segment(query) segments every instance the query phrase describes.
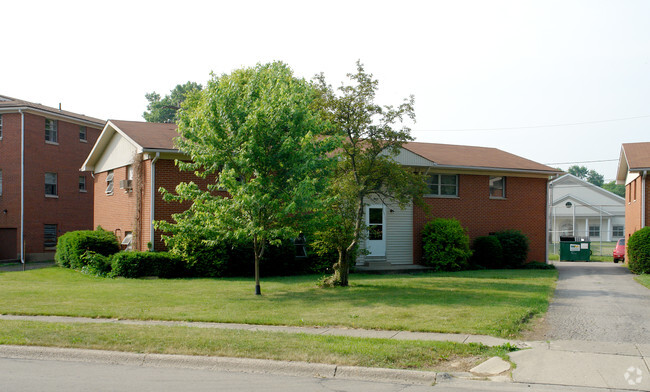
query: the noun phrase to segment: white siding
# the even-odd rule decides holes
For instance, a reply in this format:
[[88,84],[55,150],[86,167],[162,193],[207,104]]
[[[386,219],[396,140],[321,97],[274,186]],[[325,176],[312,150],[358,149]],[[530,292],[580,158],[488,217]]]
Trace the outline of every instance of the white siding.
[[386,261],[392,264],[413,264],[413,209],[412,205],[408,205],[404,209],[400,209],[399,206],[388,206],[386,217]]
[[403,148],[402,148],[399,153],[394,159],[400,164],[404,166],[431,166],[435,163],[431,161]]
[[137,151],[136,147],[124,138],[119,133],[115,133],[110,140],[110,141],[94,167],[94,172],[99,173],[128,165],[133,163],[133,158]]

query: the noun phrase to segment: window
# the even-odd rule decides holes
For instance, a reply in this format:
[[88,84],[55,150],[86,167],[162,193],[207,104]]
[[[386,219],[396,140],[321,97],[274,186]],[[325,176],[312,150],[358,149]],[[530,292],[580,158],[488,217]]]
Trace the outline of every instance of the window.
[[114,184],[113,185],[114,179],[114,174],[112,170],[108,172],[108,174],[106,180],[107,185],[105,193],[108,195],[112,195],[113,194]]
[[613,236],[616,237],[623,237],[624,235],[624,226],[622,225],[614,225],[613,228]]
[[125,236],[121,243],[121,245],[125,245],[126,246],[125,250],[132,250],[132,232],[128,231],[126,231],[125,234]]
[[295,257],[298,258],[306,258],[308,257],[306,247],[306,238],[304,234],[300,233],[298,237],[293,240],[295,248]]
[[57,242],[57,224],[44,224],[44,249],[55,249]]
[[600,237],[600,226],[598,225],[590,225],[589,228],[589,236],[596,237]]
[[78,184],[79,188],[79,192],[87,192],[86,185],[86,177],[82,175],[83,176],[79,176],[79,182]]
[[0,197],[2,194],[2,171],[0,168]]
[[505,198],[505,177],[501,176],[490,176],[489,181],[489,190],[491,198]]
[[58,141],[58,124],[57,120],[55,120],[45,119],[45,140],[48,142],[53,143],[57,143]]
[[2,139],[3,123],[2,118],[2,114],[0,114],[0,140]]
[[45,173],[45,195],[48,196],[57,196],[57,173]]
[[80,126],[79,129],[79,140],[83,142],[87,141],[87,127],[85,126]]
[[128,165],[126,168],[126,179],[129,180],[133,180],[133,167],[132,165]]
[[458,196],[458,176],[456,175],[433,174],[426,177],[425,182],[429,188],[429,195],[440,196],[445,196],[449,197]]
[[383,208],[368,208],[368,240],[383,240]]

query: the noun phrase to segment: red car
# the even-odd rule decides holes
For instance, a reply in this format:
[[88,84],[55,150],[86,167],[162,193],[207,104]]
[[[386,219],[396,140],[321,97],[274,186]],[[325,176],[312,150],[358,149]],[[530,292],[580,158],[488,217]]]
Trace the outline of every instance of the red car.
[[613,259],[614,263],[618,263],[618,261],[625,262],[625,239],[619,239],[614,249],[613,254]]

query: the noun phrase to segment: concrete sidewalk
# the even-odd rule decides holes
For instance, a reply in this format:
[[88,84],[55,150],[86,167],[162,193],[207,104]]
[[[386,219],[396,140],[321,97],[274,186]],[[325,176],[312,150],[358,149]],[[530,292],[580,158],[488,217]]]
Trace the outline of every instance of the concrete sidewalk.
[[532,348],[511,353],[510,358],[517,366],[512,373],[513,381],[519,383],[547,384],[573,386],[628,390],[650,391],[650,344],[619,343],[582,341],[555,341],[553,342],[537,342],[531,343]]
[[200,328],[231,329],[238,329],[242,330],[309,334],[316,335],[326,335],[350,337],[373,338],[402,340],[447,341],[462,343],[479,343],[489,346],[497,346],[508,344],[521,348],[531,347],[526,343],[521,341],[510,340],[484,335],[455,334],[420,332],[377,330],[358,329],[350,328],[282,326],[227,323],[203,322],[144,320],[132,320],[53,316],[0,315],[0,320],[16,320],[61,323],[100,323],[134,325],[147,325],[180,326]]

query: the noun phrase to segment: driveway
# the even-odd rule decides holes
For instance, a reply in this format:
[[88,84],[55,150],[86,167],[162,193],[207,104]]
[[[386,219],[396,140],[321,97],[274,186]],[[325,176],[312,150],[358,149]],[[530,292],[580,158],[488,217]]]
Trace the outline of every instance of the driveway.
[[573,340],[607,342],[650,343],[650,290],[636,282],[629,270],[620,264],[593,262],[553,262],[559,271],[559,279],[553,300],[550,305],[546,318],[547,327],[546,340]]

